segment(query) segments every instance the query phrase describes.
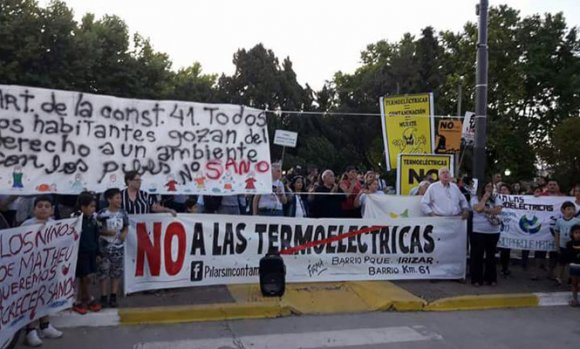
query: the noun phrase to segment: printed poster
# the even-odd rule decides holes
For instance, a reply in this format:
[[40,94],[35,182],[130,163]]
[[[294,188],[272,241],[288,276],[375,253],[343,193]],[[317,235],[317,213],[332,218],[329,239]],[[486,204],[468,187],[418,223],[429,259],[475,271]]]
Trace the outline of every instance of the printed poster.
[[381,97],[380,101],[382,120],[383,137],[385,146],[386,161],[388,171],[397,167],[397,158],[399,154],[416,153],[427,153],[429,154],[434,152],[434,123],[433,119],[434,111],[433,93],[424,93],[422,94],[385,97]]

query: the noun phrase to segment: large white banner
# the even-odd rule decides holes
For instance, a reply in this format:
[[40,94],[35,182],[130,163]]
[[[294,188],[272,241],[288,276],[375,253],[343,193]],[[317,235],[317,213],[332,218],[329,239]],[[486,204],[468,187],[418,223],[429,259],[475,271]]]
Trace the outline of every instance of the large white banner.
[[360,219],[301,219],[277,217],[210,215],[179,215],[175,218],[164,215],[136,215],[131,217],[130,230],[126,241],[125,266],[125,291],[129,293],[145,290],[221,284],[254,283],[259,281],[259,261],[266,253],[278,251],[337,236],[350,231],[356,231],[366,227],[377,226],[373,231],[339,240],[328,244],[311,247],[292,255],[282,256],[286,265],[288,282],[306,282],[366,280],[431,279],[454,279],[463,278],[465,273],[466,223],[458,218],[428,218],[364,220]]
[[45,192],[69,194],[79,193],[85,188],[100,192],[112,187],[124,187],[124,172],[134,170],[142,174],[142,189],[152,193],[191,193],[221,195],[236,193],[271,193],[270,154],[265,112],[242,106],[171,101],[137,100],[75,92],[6,85],[0,85],[0,194],[35,194]]
[[497,200],[498,204],[503,204],[503,209],[501,215],[502,222],[500,239],[498,243],[498,247],[527,250],[551,251],[556,249],[554,238],[552,232],[554,220],[561,216],[561,206],[563,202],[568,201],[574,202],[574,198],[570,197],[562,197],[544,196],[540,197],[516,195],[498,195]]
[[55,313],[72,306],[75,288],[74,283],[78,249],[78,240],[80,235],[82,220],[76,218],[50,222],[44,225],[34,225],[9,229],[0,231],[0,343],[5,343],[15,332],[29,323],[43,316]]
[[383,195],[376,195],[370,194],[365,202],[364,217],[366,219],[380,219],[389,218],[393,219],[400,218],[421,217],[423,216],[420,205],[421,196],[405,196]]

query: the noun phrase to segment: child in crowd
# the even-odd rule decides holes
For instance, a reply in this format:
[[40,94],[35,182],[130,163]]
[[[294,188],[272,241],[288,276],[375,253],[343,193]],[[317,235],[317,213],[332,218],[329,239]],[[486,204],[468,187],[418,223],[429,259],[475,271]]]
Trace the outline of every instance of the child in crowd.
[[565,201],[561,207],[562,217],[557,219],[554,227],[555,233],[555,242],[559,249],[559,256],[560,256],[558,265],[555,271],[555,279],[558,284],[562,284],[565,267],[567,263],[565,257],[564,257],[567,244],[571,239],[571,228],[576,225],[580,225],[580,219],[574,217],[576,213],[576,208],[573,202]]
[[568,263],[569,261],[572,292],[572,299],[569,305],[577,307],[579,304],[578,296],[578,292],[580,289],[580,225],[574,225],[571,229],[571,240],[567,242],[565,253],[566,251],[566,259]]
[[186,213],[197,213],[198,211],[198,207],[197,203],[198,199],[195,195],[194,197],[191,197],[185,201],[185,209]]
[[107,305],[107,281],[110,280],[111,290],[108,301],[108,306],[112,308],[118,307],[117,296],[119,290],[120,280],[123,275],[123,266],[124,244],[128,229],[128,214],[121,208],[122,202],[121,193],[118,188],[112,188],[105,191],[104,195],[109,205],[98,213],[97,218],[101,225],[101,229],[99,243],[100,259],[98,263],[98,277],[100,281],[101,296],[100,303],[103,306]]
[[[30,346],[35,347],[42,345],[41,337],[53,339],[62,337],[63,333],[55,328],[50,324],[48,316],[44,316],[39,319],[40,331],[38,331],[32,323],[26,326],[26,344]],[[50,197],[46,196],[39,196],[34,200],[33,211],[33,218],[24,221],[21,225],[24,226],[39,224],[44,224],[49,221],[53,221],[52,216],[54,212],[54,206]]]
[[84,192],[78,196],[77,203],[77,207],[81,210],[72,215],[79,216],[82,214],[82,227],[79,245],[79,249],[76,272],[76,276],[79,281],[79,290],[77,302],[73,307],[73,310],[82,315],[86,314],[88,309],[94,312],[101,311],[101,306],[91,295],[89,289],[91,281],[91,276],[97,272],[96,260],[98,253],[98,249],[100,226],[94,214],[96,209],[96,199],[92,193]]

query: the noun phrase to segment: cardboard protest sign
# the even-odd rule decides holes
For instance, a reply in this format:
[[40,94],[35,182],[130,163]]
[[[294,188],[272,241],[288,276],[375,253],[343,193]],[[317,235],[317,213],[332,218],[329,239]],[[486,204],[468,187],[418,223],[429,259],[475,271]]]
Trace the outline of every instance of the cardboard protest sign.
[[71,307],[74,299],[75,289],[75,275],[82,222],[81,217],[49,222],[44,225],[34,225],[2,230],[0,236],[0,343],[3,343],[17,331],[33,321],[47,315],[53,314]]
[[459,153],[461,149],[462,129],[462,124],[461,120],[457,119],[451,119],[445,118],[439,120],[437,131],[435,138],[435,152],[441,154],[448,154]]
[[426,177],[430,177],[434,180],[438,180],[438,171],[442,168],[448,168],[453,176],[454,171],[453,156],[449,155],[423,154],[400,154],[399,157],[397,171],[397,195],[408,195],[412,188],[416,187]]
[[433,97],[431,93],[408,95],[401,96],[381,97],[380,101],[382,120],[383,137],[384,141],[386,158],[387,170],[395,169],[397,165],[397,158],[399,154],[416,153],[433,153],[434,149],[434,129],[433,118],[434,110]]
[[265,112],[242,106],[171,101],[137,100],[65,91],[16,86],[0,85],[0,194],[35,194],[44,192],[74,194],[86,189],[102,192],[108,188],[124,186],[124,171],[137,170],[143,178],[142,189],[154,193],[208,194],[219,195],[242,193],[271,193],[271,178],[269,144]]
[[257,283],[259,279],[259,261],[265,254],[304,247],[311,243],[369,227],[378,226],[377,230],[324,244],[306,248],[298,252],[284,256],[287,282],[313,282],[367,280],[430,279],[457,279],[463,277],[465,272],[466,222],[457,217],[430,217],[366,219],[301,219],[298,223],[294,218],[281,217],[213,215],[196,214],[173,217],[157,215],[132,215],[126,246],[125,263],[125,289],[127,293],[166,288],[244,283]]

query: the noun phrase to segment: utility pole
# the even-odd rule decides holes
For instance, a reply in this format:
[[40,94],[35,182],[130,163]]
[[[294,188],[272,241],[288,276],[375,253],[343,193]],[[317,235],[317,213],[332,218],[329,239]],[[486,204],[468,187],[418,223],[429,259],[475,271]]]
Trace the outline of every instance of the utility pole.
[[475,94],[476,99],[475,104],[475,135],[473,165],[473,177],[478,179],[480,185],[484,185],[486,162],[487,104],[488,78],[488,0],[481,0],[477,8],[476,13],[479,17],[477,55],[476,79]]

